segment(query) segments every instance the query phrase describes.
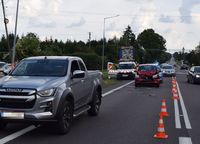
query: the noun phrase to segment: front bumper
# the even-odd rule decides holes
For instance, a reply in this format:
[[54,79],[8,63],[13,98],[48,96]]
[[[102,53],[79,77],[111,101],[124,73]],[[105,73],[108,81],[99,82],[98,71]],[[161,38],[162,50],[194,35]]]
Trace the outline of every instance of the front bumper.
[[134,79],[135,78],[135,74],[131,72],[129,73],[118,73],[117,75],[117,79]]
[[145,79],[139,78],[135,78],[135,84],[156,84],[156,85],[160,84],[160,80],[161,81],[159,78],[153,79]]
[[[57,99],[56,92],[54,96],[46,97],[41,97],[38,95],[34,94],[30,96],[30,98],[32,96],[34,95],[35,99],[33,101],[33,106],[29,107],[23,107],[24,104],[28,102],[26,101],[24,101],[22,105],[23,106],[19,106],[18,101],[19,103],[19,99],[15,99],[18,97],[16,96],[7,96],[10,98],[4,98],[1,94],[0,97],[0,120],[7,121],[51,121],[51,120],[55,122],[58,103],[59,100]],[[12,101],[12,107],[10,106],[6,106],[6,102],[9,102]],[[29,96],[24,96],[26,98],[28,98]],[[21,96],[20,97],[22,100],[23,96]],[[2,102],[2,106],[1,104]]]

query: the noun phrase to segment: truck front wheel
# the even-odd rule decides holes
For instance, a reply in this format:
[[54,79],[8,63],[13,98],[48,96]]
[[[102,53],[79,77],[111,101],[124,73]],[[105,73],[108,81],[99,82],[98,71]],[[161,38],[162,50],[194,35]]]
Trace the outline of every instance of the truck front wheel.
[[56,124],[56,128],[57,128],[59,134],[65,134],[69,132],[70,130],[73,118],[73,108],[71,102],[67,101],[65,101],[61,109],[59,110],[61,110],[59,116],[58,115],[58,120]]

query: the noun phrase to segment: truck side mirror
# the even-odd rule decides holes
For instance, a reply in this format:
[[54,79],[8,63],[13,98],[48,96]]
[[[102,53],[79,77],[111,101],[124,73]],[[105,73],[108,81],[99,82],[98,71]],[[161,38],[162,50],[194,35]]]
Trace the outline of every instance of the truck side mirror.
[[80,70],[77,70],[73,72],[72,79],[77,78],[84,78],[85,76],[85,72]]

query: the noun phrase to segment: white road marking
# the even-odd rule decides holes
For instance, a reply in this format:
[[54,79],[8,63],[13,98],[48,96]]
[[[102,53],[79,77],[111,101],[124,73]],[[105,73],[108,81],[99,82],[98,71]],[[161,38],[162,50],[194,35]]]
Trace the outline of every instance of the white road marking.
[[[15,139],[33,130],[39,127],[36,127],[33,125],[30,126],[25,128],[21,130],[7,136],[1,139],[0,140],[0,144],[3,144]],[[102,97],[104,97],[114,92],[127,86],[128,85],[129,85],[135,81],[131,81],[131,82],[125,84],[121,86],[107,92],[103,94],[102,93]]]
[[128,85],[129,85],[135,81],[131,81],[131,82],[125,84],[121,86],[107,92],[103,94],[102,93],[102,97],[104,97],[112,93],[125,87]]
[[3,144],[8,142],[12,140],[25,134],[37,128],[38,127],[36,127],[32,125],[30,126],[25,128],[12,134],[5,137],[1,139],[0,140],[0,144]]
[[189,119],[187,111],[183,100],[182,95],[180,91],[180,89],[178,84],[177,82],[177,87],[179,95],[181,107],[182,107],[183,117],[184,115],[184,121],[187,129],[192,129]]
[[189,137],[179,137],[179,144],[192,144],[191,138]]
[[174,102],[175,114],[175,127],[178,129],[182,128],[181,127],[180,117],[179,112],[178,102],[175,98]]

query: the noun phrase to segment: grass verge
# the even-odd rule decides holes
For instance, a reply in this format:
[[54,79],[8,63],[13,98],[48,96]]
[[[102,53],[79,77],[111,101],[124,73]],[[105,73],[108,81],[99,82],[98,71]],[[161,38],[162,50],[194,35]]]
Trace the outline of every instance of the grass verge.
[[117,83],[119,82],[115,79],[108,79],[108,74],[107,70],[104,70],[103,73],[103,86],[104,88]]

